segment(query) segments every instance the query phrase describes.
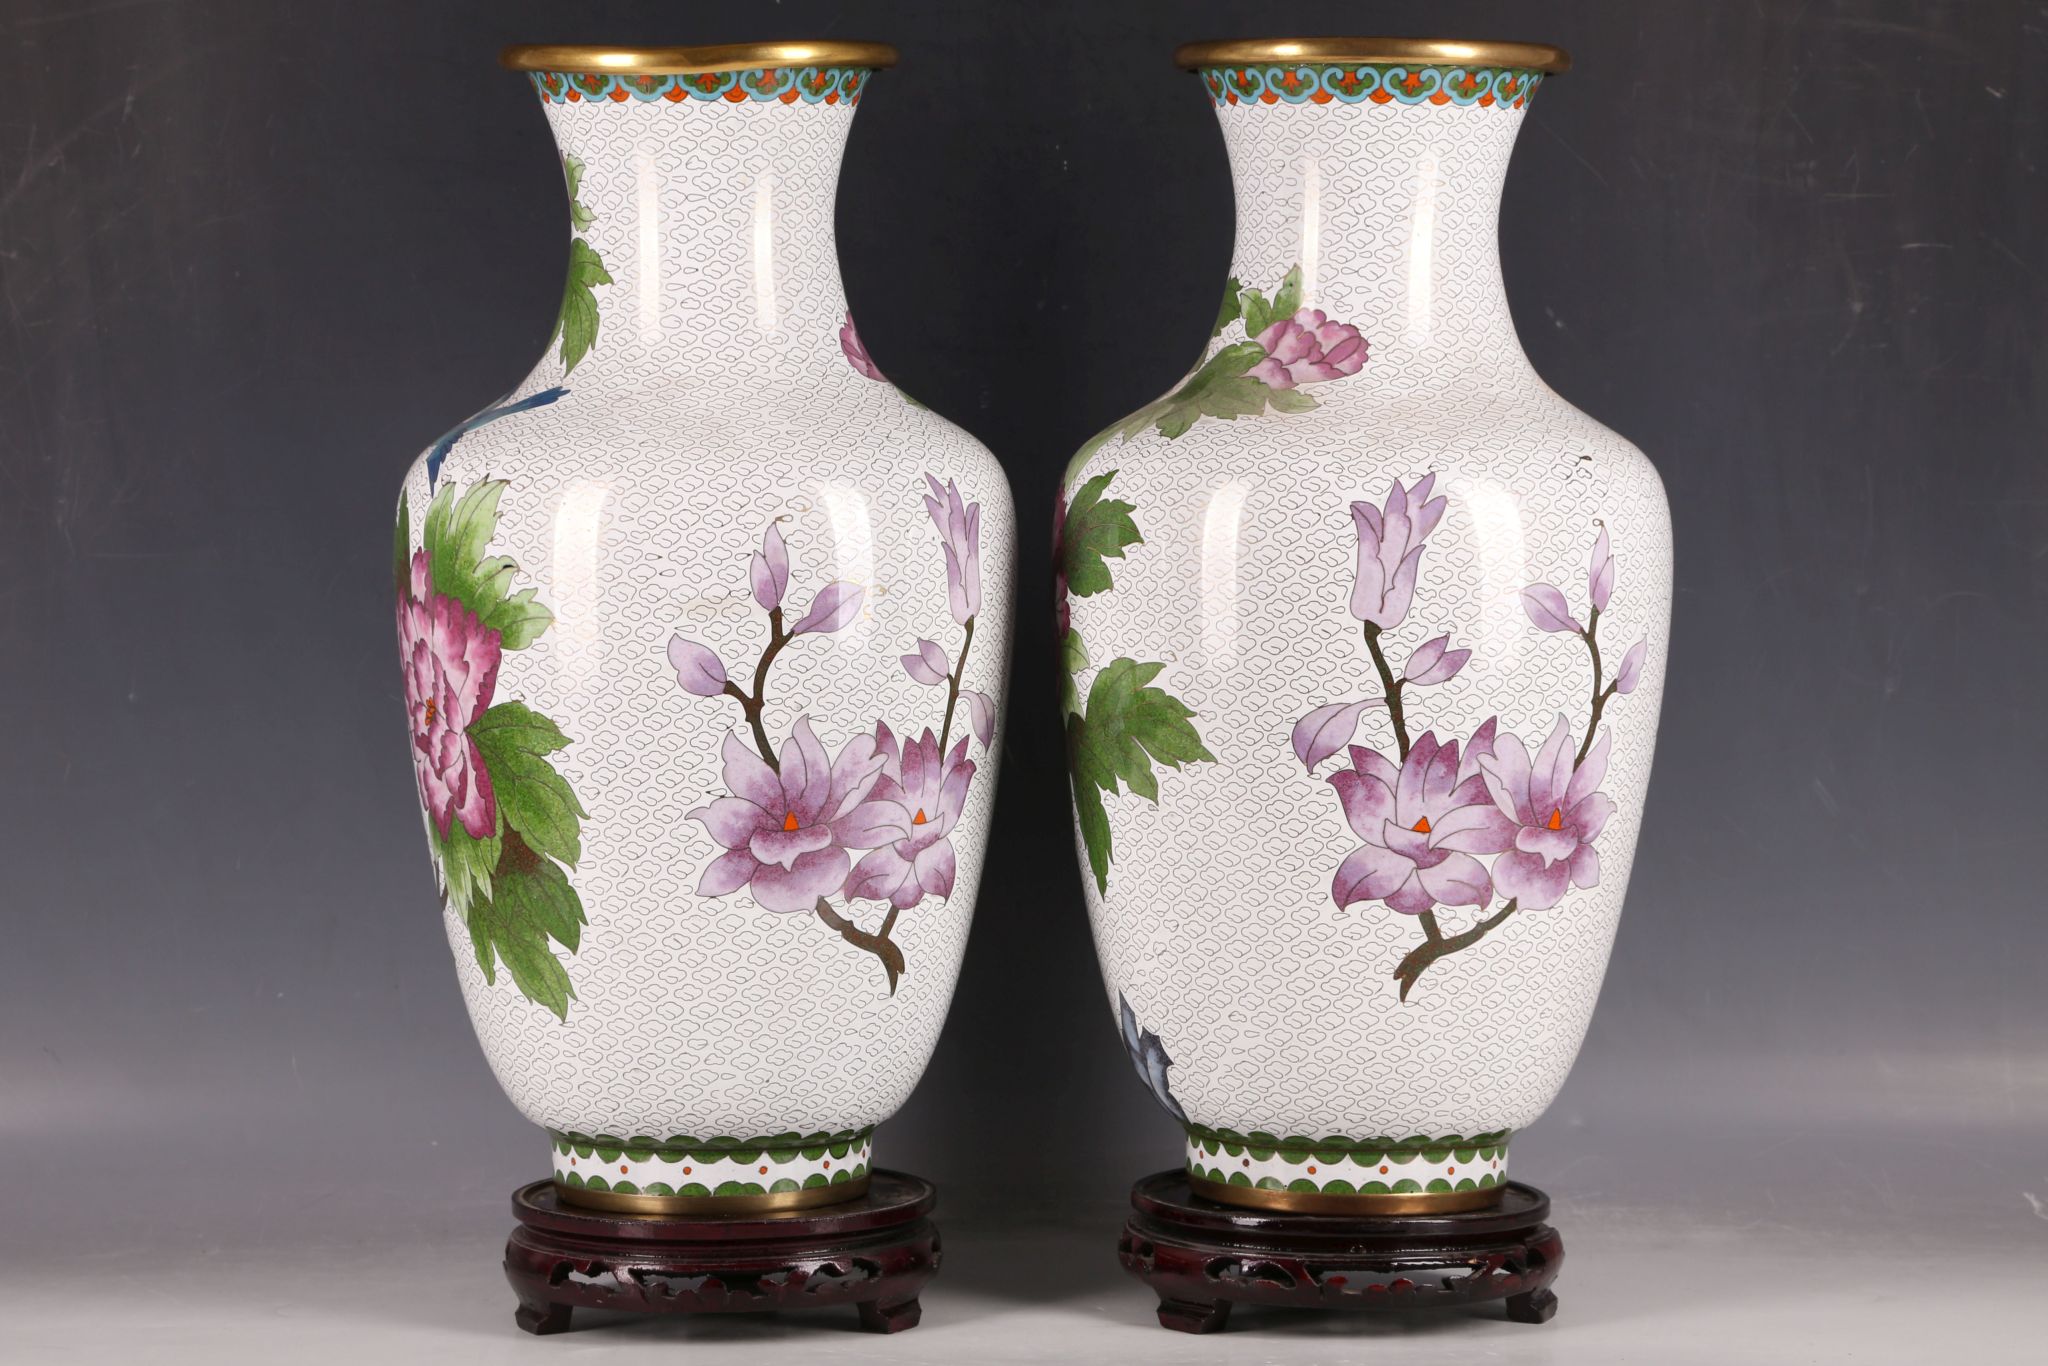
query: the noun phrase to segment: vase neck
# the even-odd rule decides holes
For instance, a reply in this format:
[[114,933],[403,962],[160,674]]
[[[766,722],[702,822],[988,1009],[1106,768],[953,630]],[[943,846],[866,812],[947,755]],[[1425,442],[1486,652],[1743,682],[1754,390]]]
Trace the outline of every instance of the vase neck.
[[1476,369],[1528,371],[1508,310],[1498,251],[1498,210],[1509,157],[1530,95],[1541,78],[1536,72],[1431,67],[1313,66],[1206,69],[1202,76],[1215,97],[1234,176],[1238,216],[1232,275],[1271,298],[1291,271],[1300,270],[1300,304],[1358,328],[1370,346],[1371,392],[1440,388]]
[[832,226],[841,151],[867,70],[811,67],[672,76],[534,73],[569,185],[570,249],[563,310],[548,351],[526,387],[566,383],[573,388],[779,387],[846,370],[837,335],[846,315]]

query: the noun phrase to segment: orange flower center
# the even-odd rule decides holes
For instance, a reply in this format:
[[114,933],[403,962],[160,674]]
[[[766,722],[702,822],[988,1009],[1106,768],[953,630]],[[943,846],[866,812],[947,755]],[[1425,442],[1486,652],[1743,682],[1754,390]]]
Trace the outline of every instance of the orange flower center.
[[438,716],[438,705],[436,699],[430,698],[425,701],[424,714],[425,722],[429,727],[435,723]]
[[786,813],[782,828],[786,832],[792,832],[800,829],[798,820],[792,811]]
[[1547,828],[1552,831],[1560,831],[1562,824],[1562,815],[1561,808],[1554,807],[1553,811],[1546,824]]
[[914,815],[913,820],[913,825],[921,825],[927,823],[928,817],[923,809],[919,808]]
[[1418,820],[1411,829],[1415,832],[1422,833],[1430,833],[1432,829],[1431,824],[1426,816]]

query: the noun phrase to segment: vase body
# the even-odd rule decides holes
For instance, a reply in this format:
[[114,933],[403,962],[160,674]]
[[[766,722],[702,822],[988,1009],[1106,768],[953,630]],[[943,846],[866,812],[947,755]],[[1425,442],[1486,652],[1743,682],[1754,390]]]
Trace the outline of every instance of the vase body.
[[1059,562],[1068,733],[1084,883],[1111,1004],[1138,1072],[1187,1129],[1190,1177],[1213,1198],[1278,1208],[1392,1213],[1479,1207],[1498,1198],[1511,1133],[1538,1118],[1560,1086],[1586,1030],[1621,909],[1650,768],[1668,630],[1671,531],[1661,482],[1639,451],[1552,393],[1525,360],[1508,314],[1495,237],[1501,184],[1536,71],[1334,64],[1206,69],[1237,185],[1237,242],[1215,337],[1186,382],[1084,447],[1063,484]]
[[923,1070],[943,1021],[966,939],[989,828],[1009,633],[1013,523],[1004,475],[973,439],[891,387],[861,347],[840,288],[832,227],[840,149],[869,70],[810,67],[676,75],[532,74],[564,160],[573,221],[563,315],[544,359],[507,397],[438,440],[406,477],[393,563],[414,764],[458,977],[488,1061],[519,1110],[552,1133],[555,1177],[566,1199],[624,1209],[757,1210],[849,1199],[865,1186],[873,1128],[900,1106]]

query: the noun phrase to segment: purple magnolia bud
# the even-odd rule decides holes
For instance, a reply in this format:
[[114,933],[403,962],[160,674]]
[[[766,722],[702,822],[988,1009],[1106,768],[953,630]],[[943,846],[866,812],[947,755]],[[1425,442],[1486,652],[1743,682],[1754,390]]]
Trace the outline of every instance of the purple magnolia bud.
[[963,690],[961,696],[968,704],[971,722],[975,735],[985,749],[991,744],[995,733],[996,710],[992,699],[986,693],[970,690]]
[[1366,699],[1350,703],[1334,703],[1316,708],[1300,719],[1292,729],[1292,746],[1297,756],[1309,770],[1349,743],[1364,711],[1371,707],[1385,705],[1384,699]]
[[1552,585],[1539,583],[1526,587],[1521,593],[1522,603],[1529,618],[1539,629],[1549,632],[1569,632],[1583,634],[1584,627],[1573,617],[1562,593]]
[[1607,608],[1614,580],[1614,567],[1608,534],[1604,526],[1599,533],[1590,558],[1588,571],[1589,595],[1593,608],[1604,612]]
[[1449,681],[1462,669],[1471,656],[1470,649],[1448,649],[1448,635],[1427,642],[1412,654],[1404,670],[1404,679],[1418,686],[1431,686]]
[[943,650],[936,643],[929,640],[919,639],[918,652],[901,656],[901,661],[906,671],[913,680],[928,686],[937,686],[947,683],[950,672],[950,664]]
[[701,644],[678,635],[671,638],[667,651],[668,660],[676,672],[678,684],[686,691],[697,696],[716,696],[726,688],[728,677],[724,665],[715,653]]
[[804,615],[791,630],[792,635],[820,632],[829,633],[839,631],[851,623],[858,615],[864,596],[864,589],[846,581],[830,582],[816,594]]
[[1641,640],[1629,649],[1623,658],[1614,678],[1613,685],[1616,692],[1624,695],[1632,692],[1637,686],[1646,654],[1647,640]]
[[789,574],[789,563],[786,544],[778,526],[772,521],[764,531],[761,549],[752,556],[750,563],[750,577],[753,594],[757,602],[763,609],[772,611],[778,607],[786,590]]

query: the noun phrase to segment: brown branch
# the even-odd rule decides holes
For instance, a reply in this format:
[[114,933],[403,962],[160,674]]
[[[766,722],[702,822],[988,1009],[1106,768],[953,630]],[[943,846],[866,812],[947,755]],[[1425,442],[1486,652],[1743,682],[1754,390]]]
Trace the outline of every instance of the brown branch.
[[889,937],[897,916],[896,910],[892,908],[878,934],[869,934],[861,930],[853,922],[837,913],[826,898],[820,897],[816,904],[816,913],[822,922],[836,931],[845,942],[875,955],[884,967],[891,997],[895,994],[899,978],[906,970],[902,951]]
[[1470,947],[1503,922],[1518,909],[1518,900],[1511,899],[1498,912],[1466,931],[1449,937],[1441,937],[1435,926],[1433,912],[1423,912],[1426,918],[1425,931],[1430,937],[1404,957],[1391,974],[1400,984],[1400,999],[1405,1002],[1417,979],[1432,964],[1444,957]]
[[975,628],[975,617],[970,617],[965,624],[965,630],[962,647],[953,672],[949,680],[949,691],[939,743],[939,750],[942,764],[954,717],[966,660],[971,646]]
[[1405,762],[1411,747],[1406,725],[1402,695],[1402,682],[1396,679],[1380,647],[1379,640],[1382,628],[1368,620],[1363,625],[1364,636],[1373,662],[1382,681],[1391,723],[1396,737],[1400,759]]
[[727,679],[722,692],[738,701],[751,728],[758,751],[770,768],[779,773],[779,761],[774,752],[763,722],[766,677],[769,667],[780,651],[795,637],[783,631],[783,616],[779,607],[769,611],[770,639],[756,665],[751,695]]
[[1595,732],[1602,718],[1606,703],[1615,693],[1616,687],[1611,683],[1602,691],[1603,663],[1597,640],[1597,628],[1601,610],[1596,606],[1591,608],[1587,628],[1580,633],[1589,650],[1593,671],[1592,694],[1587,729],[1574,761],[1574,769],[1584,762],[1593,742]]

